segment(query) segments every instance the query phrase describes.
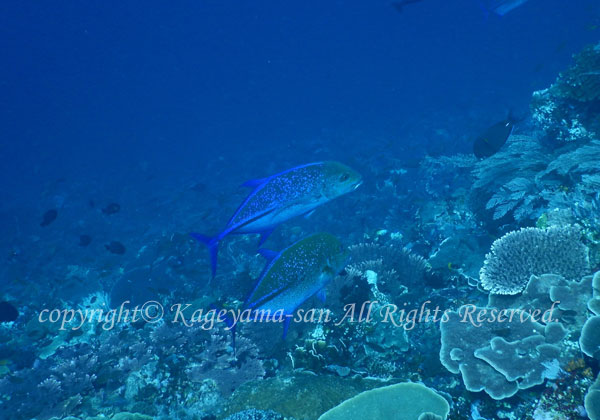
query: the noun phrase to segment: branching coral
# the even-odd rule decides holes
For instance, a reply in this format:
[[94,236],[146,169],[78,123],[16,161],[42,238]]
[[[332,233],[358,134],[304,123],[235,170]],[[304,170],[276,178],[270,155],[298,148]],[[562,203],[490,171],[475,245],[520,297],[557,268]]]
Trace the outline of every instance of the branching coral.
[[213,332],[206,348],[200,355],[200,362],[192,365],[185,371],[190,381],[199,382],[208,379],[214,380],[223,394],[228,395],[240,385],[250,380],[261,378],[265,373],[262,362],[258,357],[258,350],[249,340],[243,337],[238,337],[236,341],[236,356],[233,355],[233,350],[229,345],[227,336],[221,332]]

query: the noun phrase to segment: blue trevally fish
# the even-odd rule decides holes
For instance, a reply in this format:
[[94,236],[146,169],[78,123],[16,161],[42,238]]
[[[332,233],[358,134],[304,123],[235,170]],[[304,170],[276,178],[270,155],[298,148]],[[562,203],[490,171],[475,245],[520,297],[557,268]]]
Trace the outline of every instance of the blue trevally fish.
[[217,265],[218,244],[222,239],[231,234],[261,234],[260,246],[277,225],[299,215],[308,215],[319,206],[340,196],[355,190],[362,182],[361,175],[349,167],[341,163],[333,161],[326,161],[307,164],[295,167],[280,173],[261,179],[251,180],[242,185],[253,188],[253,190],[238,208],[227,224],[224,230],[214,237],[207,236],[197,233],[191,234],[194,238],[207,245],[210,251],[212,275],[214,279]]
[[325,301],[326,292],[325,288],[345,267],[349,257],[348,253],[336,237],[328,233],[317,233],[300,240],[278,253],[264,249],[258,250],[268,261],[255,286],[245,301],[244,308],[272,315],[278,312],[280,316],[285,316],[284,327],[284,338],[291,318],[297,308],[315,294],[320,300]]
[[527,2],[529,0],[492,0],[488,1],[485,7],[488,11],[500,16],[504,16],[511,11]]

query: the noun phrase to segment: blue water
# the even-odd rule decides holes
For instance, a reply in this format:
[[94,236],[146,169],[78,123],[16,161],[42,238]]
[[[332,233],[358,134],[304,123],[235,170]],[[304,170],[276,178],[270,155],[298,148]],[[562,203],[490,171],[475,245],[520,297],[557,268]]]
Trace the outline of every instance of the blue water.
[[[405,5],[401,14],[387,1],[363,1],[229,2],[206,0],[176,2],[4,2],[0,7],[0,133],[0,223],[2,270],[0,301],[12,302],[21,314],[15,323],[0,323],[0,415],[12,418],[89,417],[126,411],[173,419],[175,409],[152,409],[154,398],[201,392],[179,383],[134,399],[108,379],[80,388],[63,383],[61,390],[81,396],[82,402],[49,411],[41,408],[63,404],[32,399],[30,412],[15,408],[24,394],[54,373],[53,368],[79,353],[71,337],[63,338],[63,353],[41,359],[41,350],[50,344],[57,330],[37,336],[28,333],[42,308],[75,307],[100,290],[117,302],[155,299],[167,303],[198,300],[227,306],[242,301],[262,269],[254,237],[240,236],[222,243],[218,282],[210,282],[208,251],[187,235],[193,231],[217,235],[247,193],[237,187],[249,179],[266,177],[307,162],[337,160],[362,173],[361,188],[319,208],[310,218],[295,218],[276,229],[266,246],[280,250],[316,231],[335,233],[346,247],[368,242],[385,248],[379,258],[395,259],[398,246],[430,260],[447,237],[476,238],[471,262],[447,260],[449,270],[459,266],[465,277],[476,278],[493,241],[512,230],[535,225],[555,204],[542,191],[568,191],[566,210],[585,202],[591,210],[571,221],[583,226],[591,256],[597,244],[598,200],[593,191],[575,191],[582,174],[574,169],[550,187],[526,192],[545,201],[522,218],[496,219],[479,213],[499,186],[474,188],[470,175],[476,161],[434,172],[422,159],[472,155],[474,139],[492,125],[514,114],[518,121],[514,133],[536,138],[555,159],[558,154],[532,118],[532,92],[550,87],[585,46],[599,42],[600,6],[596,1],[531,0],[502,17],[484,14],[477,0],[425,0]],[[450,379],[462,380],[439,365],[439,330],[429,340],[415,335],[408,340],[412,349],[429,355],[393,370],[364,363],[324,354],[324,362],[301,361],[290,369],[288,353],[311,337],[311,329],[298,327],[296,334],[283,341],[279,328],[254,338],[256,355],[266,373],[248,378],[284,378],[299,373],[293,368],[315,372],[318,378],[385,377],[387,382],[349,386],[303,418],[313,418],[362,390],[398,382],[421,381],[454,401],[449,418],[465,418],[476,405],[484,415],[495,419],[501,404],[484,393],[461,390],[451,395]],[[217,404],[199,401],[187,405],[180,418],[223,418],[241,408],[284,410],[281,406],[227,399],[244,381],[221,393]],[[464,302],[486,305],[486,295],[444,271],[442,286],[421,289],[453,309]],[[598,371],[598,359],[577,354],[585,365],[570,372],[577,402],[567,418],[583,405],[583,396]],[[141,327],[142,333],[124,332],[123,352],[95,367],[81,367],[98,377],[112,361],[125,357],[126,348],[138,343],[150,346],[153,326]],[[161,371],[188,382],[182,375],[194,367],[171,363],[172,354],[164,350],[155,352]],[[345,298],[368,297],[367,274],[353,280],[362,285],[332,292],[339,310]],[[35,378],[8,399],[6,380],[29,373]],[[519,392],[527,402],[544,394],[551,379],[540,387]],[[401,280],[393,278],[383,287],[389,296],[400,296]],[[59,216],[46,227],[39,226],[45,211],[56,208]],[[345,359],[353,375],[341,376],[325,366],[341,365]],[[106,247],[113,240],[125,245],[126,254],[111,253]],[[385,359],[404,352],[389,348],[378,335]],[[122,207],[118,213],[109,215],[101,210],[114,201]],[[577,115],[587,114],[592,132],[597,104]],[[99,344],[91,343],[80,354],[97,353]],[[210,336],[203,337],[196,353],[202,355]],[[83,234],[93,238],[89,246],[78,245]],[[473,195],[482,193],[486,201],[473,205]],[[599,268],[592,256],[587,275]],[[362,346],[367,338],[354,336],[355,346]],[[201,378],[211,378],[211,368],[204,368]],[[515,399],[514,414],[525,415]],[[261,343],[279,343],[269,352]],[[144,370],[131,367],[121,377]],[[116,399],[97,397],[102,390]],[[328,345],[344,337],[333,334]],[[303,412],[289,409],[288,417]]]

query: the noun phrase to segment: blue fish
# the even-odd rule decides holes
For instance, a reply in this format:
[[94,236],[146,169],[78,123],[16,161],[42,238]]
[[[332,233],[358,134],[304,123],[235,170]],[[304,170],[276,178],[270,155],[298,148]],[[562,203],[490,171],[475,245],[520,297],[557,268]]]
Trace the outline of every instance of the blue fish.
[[338,162],[329,161],[312,163],[293,168],[266,178],[248,181],[242,185],[253,189],[231,218],[222,232],[213,237],[207,236],[197,233],[190,234],[195,238],[208,246],[210,252],[212,277],[215,277],[217,264],[218,244],[222,239],[231,234],[261,234],[259,246],[263,243],[277,225],[299,215],[309,215],[319,206],[356,189],[362,182],[362,176],[349,167]]
[[268,320],[269,316],[284,317],[284,338],[291,319],[297,308],[314,295],[324,302],[326,295],[325,288],[344,268],[348,260],[348,253],[336,237],[327,233],[317,233],[298,241],[279,253],[263,249],[259,251],[268,261],[251,292],[245,302],[244,309],[250,309],[254,312],[258,311],[262,314],[260,319]]

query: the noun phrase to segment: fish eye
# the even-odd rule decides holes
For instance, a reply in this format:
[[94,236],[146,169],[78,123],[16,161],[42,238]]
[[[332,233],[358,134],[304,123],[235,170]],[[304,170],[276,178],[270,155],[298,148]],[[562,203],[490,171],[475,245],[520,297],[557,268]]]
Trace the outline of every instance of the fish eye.
[[348,180],[349,178],[349,174],[345,173],[341,175],[339,179],[340,179],[341,182],[344,182]]

